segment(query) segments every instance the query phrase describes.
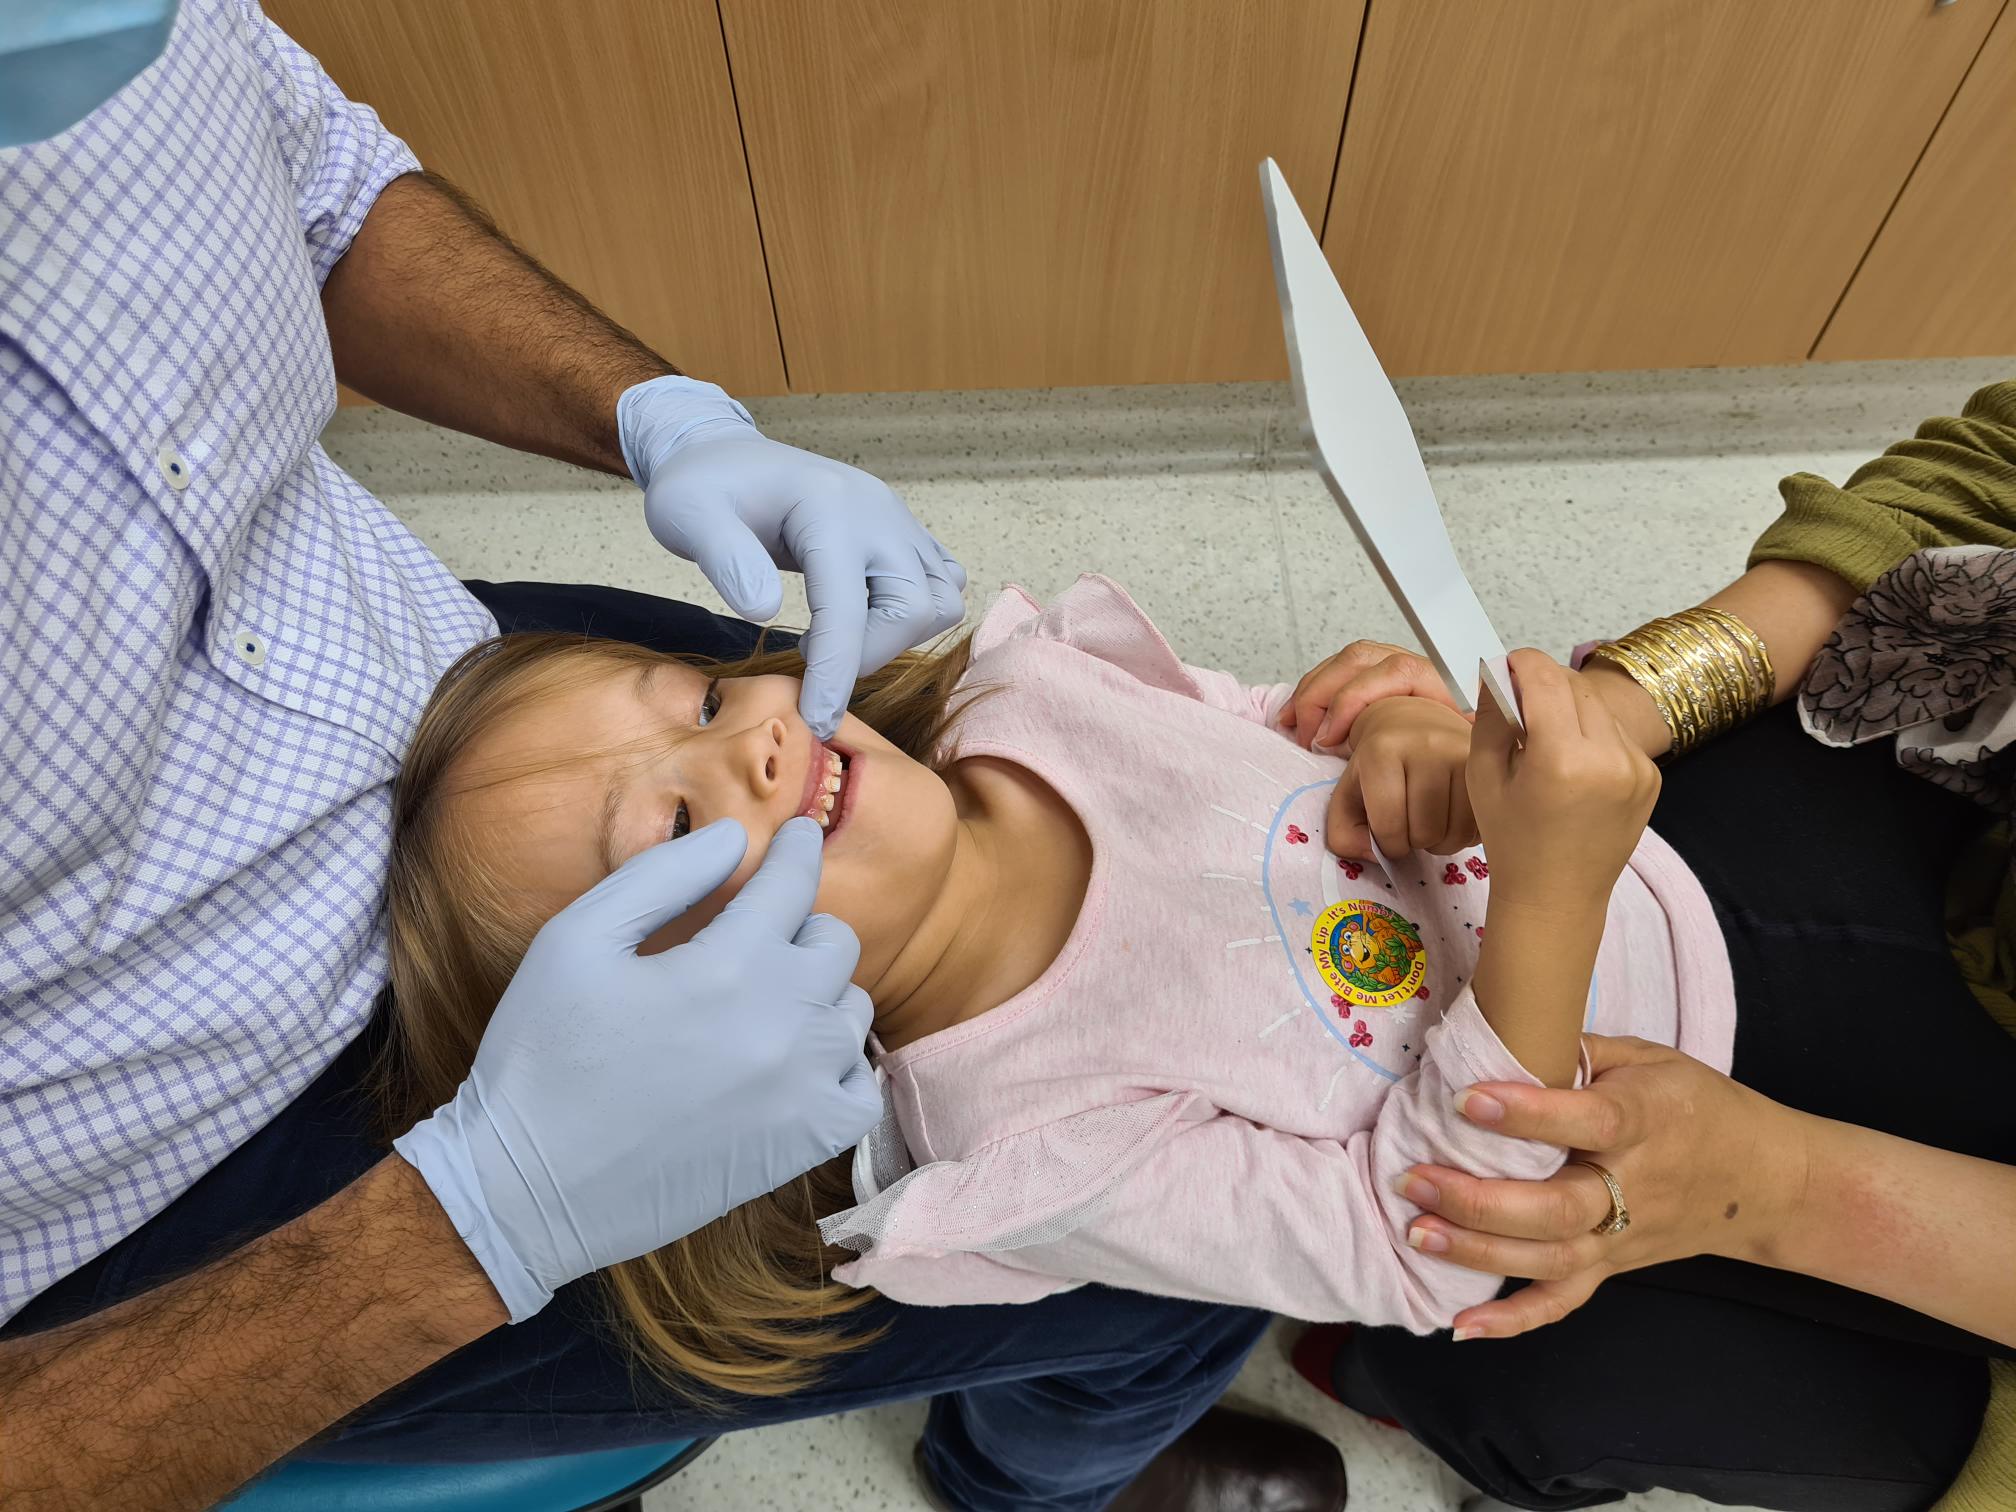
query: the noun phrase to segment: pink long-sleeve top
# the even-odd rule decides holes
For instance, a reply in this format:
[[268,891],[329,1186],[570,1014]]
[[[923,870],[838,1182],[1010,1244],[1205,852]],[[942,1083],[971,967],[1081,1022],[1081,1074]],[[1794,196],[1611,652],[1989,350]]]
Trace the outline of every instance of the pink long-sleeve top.
[[[879,1057],[889,1115],[856,1154],[856,1206],[825,1221],[827,1238],[861,1252],[835,1274],[913,1304],[1024,1302],[1085,1282],[1266,1308],[1298,1317],[1437,1329],[1500,1283],[1409,1247],[1404,1232],[1415,1211],[1388,1183],[1414,1162],[1444,1163],[1487,1175],[1545,1178],[1563,1161],[1560,1150],[1479,1131],[1453,1111],[1452,1095],[1478,1080],[1535,1082],[1485,1022],[1470,987],[1485,920],[1489,869],[1480,853],[1343,864],[1323,848],[1325,803],[1344,762],[1302,750],[1273,726],[1290,686],[1256,687],[1183,663],[1123,589],[1088,575],[1045,608],[1014,588],[1001,595],[977,634],[968,682],[995,689],[963,715],[952,737],[958,754],[1016,761],[1046,781],[1073,809],[1092,841],[1093,868],[1080,915],[1060,955],[1032,986],[984,1014]],[[1726,1070],[1736,1015],[1727,957],[1705,893],[1672,850],[1648,831],[1612,896],[1585,1027],[1665,1042]]]

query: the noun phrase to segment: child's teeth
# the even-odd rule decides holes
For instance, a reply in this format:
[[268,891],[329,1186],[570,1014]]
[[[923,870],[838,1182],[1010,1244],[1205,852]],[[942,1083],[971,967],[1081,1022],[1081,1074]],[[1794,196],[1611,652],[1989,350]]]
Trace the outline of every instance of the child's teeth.
[[841,785],[841,779],[838,773],[829,773],[823,780],[824,791],[829,794],[837,793]]
[[831,815],[829,811],[820,810],[813,815],[822,829],[828,828],[831,823]]
[[834,795],[830,792],[824,792],[819,795],[817,802],[819,809],[824,813],[830,814],[835,802]]

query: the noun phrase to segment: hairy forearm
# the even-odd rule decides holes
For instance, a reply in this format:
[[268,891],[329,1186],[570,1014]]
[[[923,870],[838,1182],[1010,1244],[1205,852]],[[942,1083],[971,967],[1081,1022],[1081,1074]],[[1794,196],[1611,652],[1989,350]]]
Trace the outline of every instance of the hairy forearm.
[[[1763,640],[1771,658],[1774,675],[1773,703],[1794,696],[1815,658],[1856,596],[1850,584],[1826,569],[1800,562],[1772,561],[1761,563],[1704,602],[1741,620]],[[1584,670],[1624,729],[1649,755],[1664,756],[1672,741],[1651,698],[1624,671],[1607,662],[1591,661]]]
[[394,1156],[315,1209],[211,1266],[80,1322],[0,1344],[0,1509],[9,1512],[79,1512],[115,1504],[132,1512],[206,1508],[319,1430],[506,1318],[497,1296],[417,1172]]
[[1758,1260],[1879,1296],[2016,1348],[2016,1288],[2009,1283],[2016,1254],[2016,1168],[1950,1152],[1857,1126],[1800,1114],[1800,1187],[1763,1238]]
[[1486,931],[1473,985],[1481,1013],[1505,1046],[1533,1076],[1550,1087],[1573,1085],[1589,985],[1603,933],[1605,914],[1603,908],[1534,908],[1494,891],[1487,905]]
[[403,412],[510,446],[619,474],[626,472],[615,429],[615,401],[633,383],[677,371],[505,238],[479,207],[438,176],[422,174],[397,178],[380,194],[358,235],[324,285],[322,300],[339,378],[357,391]]

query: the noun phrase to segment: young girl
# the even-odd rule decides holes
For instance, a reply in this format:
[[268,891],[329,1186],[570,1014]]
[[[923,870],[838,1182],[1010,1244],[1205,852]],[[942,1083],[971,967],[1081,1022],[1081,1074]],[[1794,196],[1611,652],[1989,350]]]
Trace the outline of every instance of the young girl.
[[[1010,589],[967,643],[867,679],[832,743],[819,743],[795,714],[798,685],[776,659],[707,671],[632,646],[552,636],[506,638],[465,656],[435,694],[398,787],[391,903],[396,1034],[381,1083],[392,1128],[444,1101],[467,1071],[483,1026],[538,924],[638,850],[726,817],[744,824],[751,847],[736,877],[645,945],[665,949],[694,935],[752,872],[781,822],[810,814],[827,834],[818,905],[856,930],[890,1113],[845,1170],[830,1167],[608,1277],[645,1357],[682,1382],[740,1391],[788,1391],[848,1338],[819,1321],[845,1310],[849,1294],[825,1277],[922,1304],[1028,1301],[1087,1281],[1429,1332],[1497,1286],[1418,1249],[1396,1181],[1419,1162],[1540,1178],[1564,1157],[1473,1129],[1451,1099],[1478,1080],[1574,1081],[1582,1028],[1659,1040],[1727,1069],[1735,1018],[1727,960],[1706,896],[1646,822],[1658,779],[1574,675],[1531,652],[1515,659],[1528,731],[1522,750],[1492,714],[1471,734],[1448,709],[1410,698],[1375,705],[1353,731],[1366,799],[1432,814],[1464,785],[1488,851],[1354,861],[1325,849],[1326,818],[1344,761],[1301,747],[1278,726],[1291,694],[1184,664],[1117,584],[1087,576],[1046,608]],[[1468,773],[1442,756],[1469,745]]]

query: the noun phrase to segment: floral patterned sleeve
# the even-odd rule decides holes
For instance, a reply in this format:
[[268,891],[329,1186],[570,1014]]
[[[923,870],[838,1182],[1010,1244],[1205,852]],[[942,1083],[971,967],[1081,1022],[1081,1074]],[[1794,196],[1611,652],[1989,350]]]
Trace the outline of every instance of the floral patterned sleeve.
[[1971,398],[1960,416],[1928,419],[1913,438],[1893,446],[1838,486],[1814,474],[1796,473],[1779,484],[1786,509],[1755,544],[1749,561],[1787,560],[1811,562],[1831,570],[1862,592],[1905,558],[1925,548],[1977,545],[2016,548],[2016,380],[1984,387]]
[[1806,730],[1825,744],[1847,747],[1894,735],[1898,762],[1908,770],[2005,815],[2016,811],[2016,550],[1969,544],[1916,551],[1873,584],[1848,611],[1813,665],[1800,695],[1800,715]]

